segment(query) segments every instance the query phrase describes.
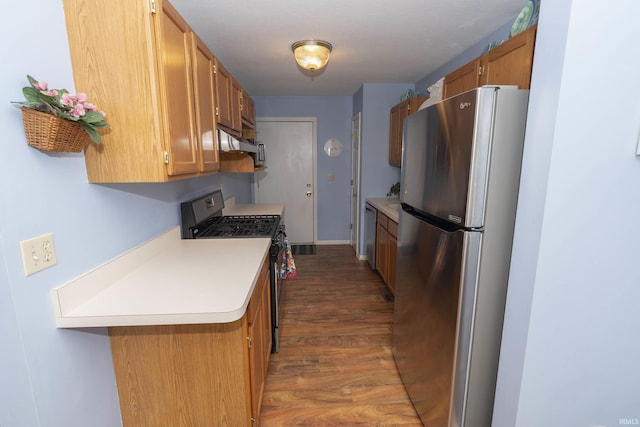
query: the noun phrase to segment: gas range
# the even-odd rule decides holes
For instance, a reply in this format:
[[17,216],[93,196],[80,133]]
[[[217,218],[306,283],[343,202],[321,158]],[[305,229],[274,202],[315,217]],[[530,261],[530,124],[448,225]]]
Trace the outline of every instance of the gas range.
[[224,201],[221,190],[217,191],[186,202],[181,203],[181,234],[183,239],[224,238],[271,238],[271,244],[269,249],[270,267],[270,280],[271,302],[272,352],[277,352],[279,348],[279,333],[282,304],[284,296],[284,283],[279,277],[279,272],[285,247],[285,230],[279,215],[241,215],[223,216]]
[[239,215],[223,216],[224,201],[220,190],[181,204],[182,223],[181,228],[183,239],[211,238],[268,237],[275,239],[282,230],[279,215]]

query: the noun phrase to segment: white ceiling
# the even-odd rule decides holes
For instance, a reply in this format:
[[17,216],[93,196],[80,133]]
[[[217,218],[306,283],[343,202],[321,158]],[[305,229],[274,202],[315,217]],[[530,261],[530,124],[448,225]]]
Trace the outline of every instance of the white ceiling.
[[[479,41],[516,16],[526,0],[323,0],[315,2],[286,0],[170,0],[174,6],[229,71],[251,96],[268,95],[353,95],[363,83],[414,83]],[[333,44],[333,50],[328,66],[316,74],[313,79],[303,74],[295,63],[289,45],[300,39],[323,39]]]

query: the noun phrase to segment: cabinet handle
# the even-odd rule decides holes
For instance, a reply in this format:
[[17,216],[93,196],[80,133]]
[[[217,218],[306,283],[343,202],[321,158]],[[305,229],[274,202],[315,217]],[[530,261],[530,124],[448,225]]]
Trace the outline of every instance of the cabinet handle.
[[248,344],[248,348],[251,349],[252,347],[252,338],[248,336],[246,337]]
[[478,75],[482,75],[483,73],[483,66],[480,66],[478,69]]

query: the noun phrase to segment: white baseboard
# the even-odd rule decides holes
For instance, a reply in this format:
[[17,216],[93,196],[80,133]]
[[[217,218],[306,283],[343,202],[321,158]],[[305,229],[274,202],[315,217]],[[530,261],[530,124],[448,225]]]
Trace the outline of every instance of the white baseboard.
[[314,243],[317,245],[340,245],[344,244],[349,245],[351,244],[350,241],[344,240],[326,240],[322,241],[318,241]]

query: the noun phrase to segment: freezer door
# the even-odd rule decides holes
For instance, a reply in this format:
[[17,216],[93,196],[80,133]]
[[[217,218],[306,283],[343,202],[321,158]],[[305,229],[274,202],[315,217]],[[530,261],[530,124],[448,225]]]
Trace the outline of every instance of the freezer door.
[[[469,349],[470,320],[472,315],[479,253],[482,236],[480,232],[466,232],[455,229],[445,230],[401,211],[398,240],[397,277],[394,312],[393,339],[393,351],[398,369],[408,393],[424,425],[432,427],[449,427],[453,421],[461,418],[464,411],[465,379]],[[463,397],[451,398],[454,390]]]
[[405,119],[403,133],[403,153],[401,191],[403,201],[418,209],[464,227],[481,227],[483,223],[483,215],[495,95],[496,88],[479,88],[448,99],[417,112]]

